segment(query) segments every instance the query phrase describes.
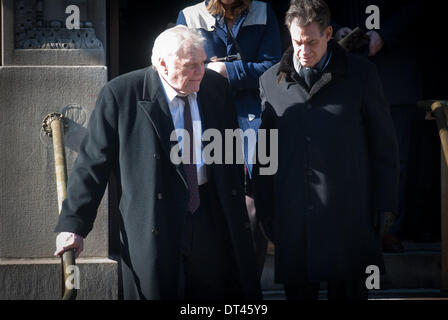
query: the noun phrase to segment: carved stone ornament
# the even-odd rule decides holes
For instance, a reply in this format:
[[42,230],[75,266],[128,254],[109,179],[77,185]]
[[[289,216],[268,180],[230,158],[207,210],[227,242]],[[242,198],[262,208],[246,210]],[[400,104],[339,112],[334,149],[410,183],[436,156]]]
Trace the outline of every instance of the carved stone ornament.
[[80,29],[72,29],[70,30],[66,28],[63,21],[55,20],[44,20],[44,0],[17,0],[15,3],[15,42],[16,49],[104,49],[102,42],[97,38],[93,27],[93,23],[89,21],[86,22],[80,21]]

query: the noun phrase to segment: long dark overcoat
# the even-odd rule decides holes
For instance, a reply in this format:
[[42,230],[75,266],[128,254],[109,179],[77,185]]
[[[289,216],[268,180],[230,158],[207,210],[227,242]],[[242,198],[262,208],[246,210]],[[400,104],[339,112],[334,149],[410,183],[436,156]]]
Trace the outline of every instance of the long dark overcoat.
[[[174,128],[167,100],[157,72],[150,67],[123,75],[111,81],[103,88],[89,122],[88,133],[80,148],[78,157],[68,179],[67,198],[64,202],[61,215],[55,231],[73,232],[85,237],[92,229],[98,206],[104,192],[110,174],[113,170],[118,178],[122,192],[120,203],[120,220],[121,248],[124,297],[128,299],[178,299],[181,255],[180,249],[184,216],[186,212],[189,191],[182,165],[175,165],[169,160],[172,143],[169,138]],[[227,222],[245,296],[251,299],[261,298],[260,287],[256,277],[255,260],[248,217],[243,192],[243,167],[235,165],[216,165],[207,166],[208,181],[215,184]],[[198,101],[203,129],[213,128],[218,130],[224,135],[224,129],[233,129],[238,126],[229,86],[223,77],[212,71],[206,70],[198,95]]]
[[348,54],[331,39],[332,57],[322,77],[313,87],[309,93],[302,87],[302,80],[298,78],[293,66],[293,48],[286,51],[280,63],[268,70],[260,79],[260,87],[263,106],[261,129],[278,129],[278,172],[273,176],[256,176],[256,202],[258,218],[266,224],[272,226],[275,246],[275,278],[278,283],[295,283],[306,281],[344,280],[351,276],[365,275],[367,265],[376,265],[382,269],[383,264],[379,240],[372,223],[372,210],[396,211],[398,178],[398,150],[388,103],[385,99],[375,66],[366,60]]

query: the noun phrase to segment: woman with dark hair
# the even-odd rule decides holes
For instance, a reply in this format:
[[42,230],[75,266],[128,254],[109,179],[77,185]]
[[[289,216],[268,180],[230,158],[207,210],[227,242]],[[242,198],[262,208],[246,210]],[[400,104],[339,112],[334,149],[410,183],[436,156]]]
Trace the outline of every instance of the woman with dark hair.
[[[206,38],[204,48],[208,58],[206,67],[220,73],[223,77],[227,78],[232,89],[233,98],[237,112],[239,126],[246,136],[257,132],[260,124],[261,102],[258,89],[259,85],[259,77],[268,69],[279,61],[281,56],[281,42],[278,23],[274,12],[269,4],[260,1],[242,0],[206,0],[181,10],[176,23],[196,29]],[[246,203],[253,231],[260,279],[264,263],[267,241],[262,235],[255,221],[255,209],[251,187],[252,169],[253,160],[255,155],[255,142],[244,138],[243,149],[246,168]]]

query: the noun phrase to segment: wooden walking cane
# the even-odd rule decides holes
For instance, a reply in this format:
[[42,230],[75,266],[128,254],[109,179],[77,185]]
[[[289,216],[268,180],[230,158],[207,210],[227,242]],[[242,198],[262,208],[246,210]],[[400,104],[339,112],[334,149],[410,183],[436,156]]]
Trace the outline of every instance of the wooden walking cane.
[[442,277],[442,286],[441,291],[448,291],[448,123],[448,101],[436,100],[427,100],[425,101],[419,101],[417,105],[428,112],[431,112],[435,119],[438,127],[441,144],[441,189],[441,228],[442,246],[441,255]]
[[[63,115],[59,113],[52,113],[47,115],[43,121],[42,126],[45,132],[48,136],[52,137],[53,145],[56,179],[58,203],[58,212],[61,213],[62,204],[66,197],[67,169],[66,164],[64,142],[64,129],[65,125]],[[72,300],[76,299],[77,290],[70,284],[73,267],[71,266],[75,266],[75,257],[73,248],[63,252],[61,259],[62,271],[62,300]]]

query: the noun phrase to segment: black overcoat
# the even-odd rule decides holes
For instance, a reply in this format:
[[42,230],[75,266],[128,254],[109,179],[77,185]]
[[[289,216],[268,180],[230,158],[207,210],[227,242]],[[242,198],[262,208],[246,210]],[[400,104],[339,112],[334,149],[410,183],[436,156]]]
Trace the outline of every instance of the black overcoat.
[[[174,128],[167,100],[157,72],[151,67],[123,75],[111,81],[102,89],[89,122],[87,135],[82,144],[68,180],[67,194],[56,230],[76,233],[84,237],[91,231],[99,204],[112,170],[118,178],[122,192],[120,202],[120,234],[124,297],[128,299],[178,299],[181,253],[180,248],[184,215],[187,209],[188,187],[182,165],[174,165],[170,160],[171,146],[170,135]],[[255,260],[248,217],[243,192],[243,167],[236,165],[222,165],[214,164],[207,166],[208,181],[214,182],[226,218],[245,295],[249,299],[261,298],[260,287],[256,277]],[[213,128],[218,130],[224,135],[224,129],[233,129],[238,126],[229,86],[223,77],[212,71],[206,70],[198,95],[198,101],[203,129]]]
[[367,265],[377,265],[381,270],[383,266],[379,237],[375,234],[372,222],[372,210],[396,211],[398,179],[398,150],[388,103],[385,99],[375,66],[362,58],[348,54],[332,39],[329,44],[333,51],[332,57],[322,77],[313,87],[309,93],[302,87],[302,81],[294,70],[292,48],[286,51],[280,63],[268,70],[260,79],[260,87],[263,106],[261,129],[278,129],[278,171],[274,176],[256,176],[256,200],[257,214],[261,221],[272,226],[275,246],[275,277],[277,282],[284,283],[312,282],[345,280],[352,276],[365,275]]

